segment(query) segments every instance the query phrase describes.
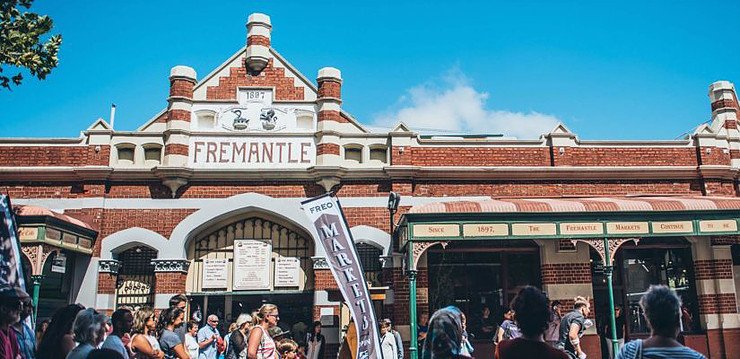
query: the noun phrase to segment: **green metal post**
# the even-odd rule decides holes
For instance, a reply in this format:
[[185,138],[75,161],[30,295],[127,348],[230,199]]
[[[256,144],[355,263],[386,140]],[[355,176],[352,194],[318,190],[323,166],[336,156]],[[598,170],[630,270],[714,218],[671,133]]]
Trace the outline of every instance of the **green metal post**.
[[409,349],[410,359],[418,359],[417,320],[417,294],[416,283],[417,271],[413,264],[414,263],[413,252],[413,243],[409,243],[408,254],[408,272],[407,274],[409,279],[410,315],[410,347]]
[[613,266],[609,251],[608,240],[605,236],[604,241],[604,247],[605,255],[604,272],[607,278],[607,282],[609,301],[609,308],[611,328],[611,332],[610,335],[613,355],[615,359],[619,349],[618,344],[615,312],[613,284]]
[[41,275],[32,275],[31,277],[33,284],[32,298],[34,309],[32,320],[35,326],[36,321],[39,304],[39,299],[41,282],[44,276]]

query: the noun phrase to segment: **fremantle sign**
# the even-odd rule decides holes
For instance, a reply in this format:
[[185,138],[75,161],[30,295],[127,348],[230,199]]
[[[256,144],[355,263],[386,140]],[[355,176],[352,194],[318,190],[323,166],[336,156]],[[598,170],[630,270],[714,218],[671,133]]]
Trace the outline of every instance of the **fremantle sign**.
[[194,136],[190,138],[189,153],[189,165],[193,168],[237,168],[241,169],[260,168],[306,168],[315,164],[316,148],[313,138],[307,137],[244,137],[238,136],[228,137]]

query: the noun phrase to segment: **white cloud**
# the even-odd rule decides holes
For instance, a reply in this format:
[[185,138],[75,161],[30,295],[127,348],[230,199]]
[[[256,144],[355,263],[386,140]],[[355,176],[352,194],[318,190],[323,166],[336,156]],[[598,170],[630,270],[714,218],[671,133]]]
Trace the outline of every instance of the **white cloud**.
[[526,113],[492,109],[487,108],[488,93],[478,91],[470,85],[470,81],[459,71],[453,70],[440,81],[418,85],[408,90],[395,105],[385,112],[376,116],[372,125],[390,127],[401,121],[413,129],[423,132],[438,130],[445,132],[471,134],[502,134],[519,138],[535,138],[550,131],[561,121],[554,116],[533,111]]

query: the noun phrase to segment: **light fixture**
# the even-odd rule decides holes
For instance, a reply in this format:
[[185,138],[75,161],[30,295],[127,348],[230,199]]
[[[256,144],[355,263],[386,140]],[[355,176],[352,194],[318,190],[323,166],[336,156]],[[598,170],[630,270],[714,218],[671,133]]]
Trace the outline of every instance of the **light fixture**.
[[388,210],[394,213],[396,212],[399,206],[400,200],[400,195],[394,192],[390,192],[388,199],[388,203],[387,206]]

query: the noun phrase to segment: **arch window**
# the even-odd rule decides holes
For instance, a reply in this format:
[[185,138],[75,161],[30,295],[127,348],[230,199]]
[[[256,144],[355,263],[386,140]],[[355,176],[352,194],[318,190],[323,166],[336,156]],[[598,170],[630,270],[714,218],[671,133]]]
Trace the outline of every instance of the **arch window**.
[[154,267],[151,262],[153,259],[157,258],[157,251],[151,248],[144,246],[136,246],[120,253],[117,258],[122,264],[117,281],[116,302],[118,306],[123,305],[127,305],[135,308],[145,306],[154,306],[155,283]]
[[158,144],[144,144],[144,149],[145,163],[148,165],[157,165],[161,163],[162,153],[162,147]]
[[116,146],[117,152],[117,163],[125,165],[133,165],[135,161],[135,146],[132,144],[120,144]]
[[369,156],[371,161],[378,161],[383,163],[387,163],[388,162],[387,157],[387,148],[384,146],[374,146],[370,148],[370,152]]
[[346,145],[344,148],[344,154],[345,160],[354,161],[361,163],[363,162],[362,155],[362,146],[358,145]]

